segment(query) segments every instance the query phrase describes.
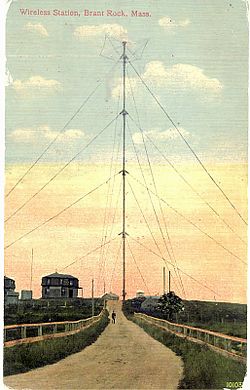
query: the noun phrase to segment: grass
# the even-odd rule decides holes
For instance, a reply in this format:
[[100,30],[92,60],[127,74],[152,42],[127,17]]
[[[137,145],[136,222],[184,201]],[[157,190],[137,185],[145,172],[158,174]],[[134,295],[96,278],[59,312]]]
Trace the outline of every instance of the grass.
[[246,322],[240,323],[211,323],[205,323],[207,324],[197,322],[194,322],[190,323],[185,323],[185,325],[187,325],[197,327],[204,329],[208,329],[217,332],[237,337],[243,338],[247,338],[247,324]]
[[[5,325],[19,324],[24,323],[55,322],[64,321],[72,321],[90,317],[92,312],[91,299],[77,299],[67,300],[65,305],[65,299],[60,299],[54,300],[50,300],[34,300],[25,302],[21,302],[17,305],[12,305],[4,309],[4,321]],[[103,303],[100,299],[95,299],[95,315],[98,315],[101,311],[103,307]]]
[[[183,300],[184,306],[184,311],[173,317],[173,322],[178,322],[178,323],[207,329],[238,337],[247,338],[247,305],[243,304],[219,302],[197,301],[193,300],[191,301]],[[141,312],[154,317],[163,318],[161,313],[156,309],[157,301],[152,302],[146,305],[142,302],[147,298],[141,299],[136,298],[131,300],[126,300],[126,307],[131,313],[136,312]]]
[[7,348],[4,349],[4,376],[22,373],[45,365],[54,363],[64,358],[69,355],[80,351],[95,341],[109,323],[108,313],[106,310],[105,314],[100,321],[89,328],[73,335],[64,337],[47,340],[30,344],[23,344]]
[[128,319],[132,320],[144,329],[148,334],[172,350],[181,357],[184,363],[184,373],[183,378],[179,385],[179,389],[222,389],[226,386],[227,382],[243,382],[246,372],[246,365],[229,358],[223,356],[215,352],[211,351],[208,347],[197,344],[166,332],[152,325],[146,323],[127,314]]

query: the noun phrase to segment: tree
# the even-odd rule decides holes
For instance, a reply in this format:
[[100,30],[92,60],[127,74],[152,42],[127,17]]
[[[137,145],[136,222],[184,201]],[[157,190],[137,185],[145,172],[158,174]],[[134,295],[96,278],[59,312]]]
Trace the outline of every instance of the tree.
[[172,291],[168,292],[170,293],[164,294],[159,298],[159,299],[157,307],[157,311],[160,312],[161,316],[166,319],[168,320],[172,320],[173,319],[173,315],[174,313],[178,313],[184,310],[184,305],[181,298],[178,296]]

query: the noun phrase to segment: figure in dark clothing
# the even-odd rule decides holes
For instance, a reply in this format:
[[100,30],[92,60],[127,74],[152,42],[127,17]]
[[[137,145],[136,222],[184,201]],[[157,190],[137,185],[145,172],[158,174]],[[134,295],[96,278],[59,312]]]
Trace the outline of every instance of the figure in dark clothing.
[[112,316],[112,323],[114,323],[115,325],[116,319],[116,314],[114,310],[113,309]]

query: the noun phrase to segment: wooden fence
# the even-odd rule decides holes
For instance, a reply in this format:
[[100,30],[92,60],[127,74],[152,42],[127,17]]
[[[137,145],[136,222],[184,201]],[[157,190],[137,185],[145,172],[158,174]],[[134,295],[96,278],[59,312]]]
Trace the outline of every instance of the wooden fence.
[[104,309],[100,314],[89,318],[75,321],[55,322],[42,323],[26,324],[21,324],[4,326],[4,347],[9,347],[25,343],[31,343],[48,339],[58,337],[62,337],[74,334],[79,332],[83,329],[91,326],[100,320],[104,314]]
[[139,313],[134,313],[135,318],[142,322],[146,322],[152,324],[161,329],[174,334],[180,337],[186,338],[192,341],[198,342],[206,345],[216,351],[235,358],[239,360],[246,361],[247,345],[247,340],[242,338],[232,336],[223,334],[208,330],[181,324],[174,323],[164,320],[149,316],[145,314]]

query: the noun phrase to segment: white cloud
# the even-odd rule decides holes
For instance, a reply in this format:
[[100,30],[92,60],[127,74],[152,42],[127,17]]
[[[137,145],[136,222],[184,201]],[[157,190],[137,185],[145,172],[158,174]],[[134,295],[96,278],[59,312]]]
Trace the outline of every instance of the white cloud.
[[69,129],[61,133],[61,135],[59,131],[53,130],[48,126],[40,126],[36,128],[18,128],[11,132],[9,136],[13,141],[18,142],[30,143],[31,142],[45,140],[53,140],[60,134],[58,138],[59,142],[68,142],[78,140],[86,137],[84,131],[79,129]]
[[[215,78],[211,78],[205,74],[203,69],[189,64],[177,64],[166,68],[162,61],[151,61],[145,65],[145,70],[141,75],[142,79],[158,87],[166,87],[170,90],[175,91],[178,89],[187,90],[192,90],[208,92],[211,94],[218,95],[222,90],[223,86],[219,80]],[[130,94],[130,84],[134,92],[140,83],[139,79],[134,78],[130,78],[127,84],[127,93]],[[121,79],[117,79],[114,87],[112,91],[112,97],[119,97],[120,91]]]
[[10,72],[6,66],[5,79],[5,86],[8,86],[12,84],[13,83],[13,79]]
[[49,35],[46,28],[40,23],[35,24],[28,22],[24,27],[25,30],[31,32],[37,33],[37,34],[42,36],[44,37],[48,37]]
[[[127,78],[126,87],[126,92],[127,96],[128,96],[132,95],[132,91],[134,93],[136,86],[137,88],[138,83],[138,79],[134,78]],[[115,80],[115,84],[112,90],[112,97],[117,98],[118,98],[121,96],[122,90],[122,78],[120,77]]]
[[11,85],[11,86],[17,93],[25,95],[26,94],[32,92],[39,91],[37,92],[50,93],[59,90],[61,86],[61,83],[56,80],[43,78],[42,76],[36,75],[37,76],[33,76],[26,80],[20,80],[18,79],[14,81]]
[[[60,141],[64,142],[72,140],[77,140],[82,138],[85,137],[85,134],[82,130],[78,129],[71,129],[64,131],[60,136]],[[44,134],[43,132],[43,134],[45,138],[52,140],[57,136],[60,134],[58,133],[60,132],[51,130],[49,127],[43,127]]]
[[143,77],[145,79],[155,83],[158,85],[169,86],[173,86],[178,87],[184,89],[207,90],[214,93],[219,93],[222,89],[222,85],[220,81],[215,78],[211,78],[204,73],[203,69],[189,64],[177,64],[172,66],[168,68],[160,61],[152,61],[146,65],[146,68]]
[[93,38],[97,36],[102,35],[108,34],[110,36],[120,39],[120,40],[127,39],[127,37],[128,31],[122,26],[118,24],[102,24],[98,25],[88,25],[80,26],[76,28],[73,34],[76,38],[82,40],[88,38]]
[[26,128],[19,128],[15,130],[9,135],[9,139],[10,138],[16,142],[30,142],[34,140],[36,135],[36,131],[34,129]]
[[[177,129],[170,128],[162,132],[161,130],[155,129],[143,132],[145,141],[147,140],[147,136],[154,141],[160,141],[173,140],[179,137],[181,137],[180,136],[176,130]],[[135,132],[132,136],[132,138],[135,144],[139,144],[137,145],[143,144],[143,140],[142,133],[140,132]],[[180,133],[186,138],[190,136],[190,133],[186,130],[182,128],[179,128]]]
[[184,28],[188,26],[191,23],[189,19],[185,19],[177,21],[167,16],[162,17],[164,18],[159,19],[158,23],[163,29],[167,31],[172,32],[178,28]]

